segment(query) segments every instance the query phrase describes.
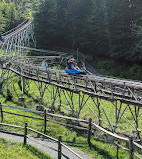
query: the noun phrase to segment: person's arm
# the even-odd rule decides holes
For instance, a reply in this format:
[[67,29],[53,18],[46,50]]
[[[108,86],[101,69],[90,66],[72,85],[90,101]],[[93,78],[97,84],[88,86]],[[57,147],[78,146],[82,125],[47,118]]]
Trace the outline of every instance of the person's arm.
[[75,64],[76,63],[71,63],[71,69],[76,69]]
[[77,62],[75,65],[75,69],[81,69],[77,66]]

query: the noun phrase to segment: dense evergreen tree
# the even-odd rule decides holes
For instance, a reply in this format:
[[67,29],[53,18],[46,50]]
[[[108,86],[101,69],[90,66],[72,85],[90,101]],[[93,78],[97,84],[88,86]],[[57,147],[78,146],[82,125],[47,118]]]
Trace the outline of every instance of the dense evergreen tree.
[[74,49],[78,48],[82,51],[93,56],[109,57],[115,59],[121,59],[135,63],[142,63],[142,0],[76,0],[31,0],[0,0],[0,32],[3,32],[12,28],[16,26],[20,22],[27,18],[31,17],[34,12],[35,24],[35,31],[38,44],[39,47],[48,47],[48,46],[73,48]]
[[142,26],[141,28],[142,20],[142,0],[136,0],[99,0],[43,0],[39,6],[39,10],[35,15],[35,29],[38,41],[39,47],[52,46],[56,46],[72,48],[78,48],[82,51],[88,53],[93,56],[106,56],[117,59],[121,59],[136,62],[141,61],[142,57],[142,48],[141,44],[142,34]]
[[108,41],[109,43],[109,39],[110,33],[108,36],[109,26],[108,27],[107,13],[106,6],[104,6],[104,1],[101,1],[95,0],[93,1],[92,2],[91,13],[89,15],[85,24],[84,35],[83,33],[85,47],[87,48],[86,51],[88,50],[91,55],[95,56],[97,55],[102,56],[106,54],[109,50]]

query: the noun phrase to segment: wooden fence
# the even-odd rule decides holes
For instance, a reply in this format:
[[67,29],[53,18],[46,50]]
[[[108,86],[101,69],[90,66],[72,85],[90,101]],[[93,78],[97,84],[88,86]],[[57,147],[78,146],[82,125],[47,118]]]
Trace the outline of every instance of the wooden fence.
[[31,128],[29,128],[27,123],[25,123],[25,127],[21,126],[18,126],[4,123],[0,123],[0,125],[7,126],[11,127],[24,129],[24,136],[23,134],[24,138],[23,141],[24,139],[24,144],[27,144],[27,138],[31,139],[30,138],[30,136],[28,134],[28,130],[29,130],[40,135],[41,135],[46,138],[56,142],[58,143],[58,151],[57,149],[58,153],[58,159],[61,159],[62,151],[62,147],[64,147],[80,159],[84,159],[75,152],[67,146],[61,142],[61,137],[60,135],[58,140],[54,138],[42,133]]
[[[3,121],[4,117],[4,113],[10,114],[18,116],[30,118],[39,120],[43,120],[44,128],[44,134],[33,129],[29,128],[25,125],[25,132],[24,143],[26,143],[27,131],[27,129],[31,131],[35,132],[45,137],[52,139],[54,139],[54,141],[58,142],[58,151],[59,155],[58,158],[60,158],[61,150],[61,146],[63,146],[67,148],[68,150],[73,151],[61,142],[61,137],[59,137],[59,140],[52,138],[46,135],[45,136],[46,130],[47,121],[62,125],[68,127],[80,130],[87,132],[87,140],[90,147],[91,145],[91,138],[92,134],[93,136],[95,135],[101,138],[102,138],[108,142],[128,152],[129,152],[129,158],[132,159],[133,159],[135,155],[136,157],[140,159],[142,158],[135,153],[134,152],[134,148],[138,148],[138,149],[142,150],[142,146],[134,140],[132,136],[129,136],[129,138],[123,137],[109,131],[92,122],[92,120],[90,117],[89,121],[81,119],[59,115],[46,112],[46,110],[43,112],[40,111],[23,108],[1,104],[0,105],[1,120]],[[15,109],[22,110],[27,112],[31,112],[41,114],[43,114],[43,118],[39,118],[30,116],[24,115],[19,114],[5,111],[3,111],[3,107],[7,107]],[[47,119],[47,116],[49,116],[63,119],[68,120],[80,122],[80,123],[83,122],[84,123],[83,127],[82,125],[78,126],[77,125],[69,124],[61,122],[54,120]],[[110,139],[105,138],[97,133],[96,134],[96,130],[103,132],[106,135],[113,138],[113,140],[108,140]],[[117,140],[124,142],[123,143],[125,142],[129,145],[128,148],[121,145],[113,141],[119,141]],[[15,126],[13,127],[20,128],[24,128],[20,126]],[[12,125],[8,124],[4,124],[8,126],[14,126]],[[87,124],[86,126],[84,125]],[[2,126],[2,123],[1,124]],[[76,155],[77,157],[77,154]]]

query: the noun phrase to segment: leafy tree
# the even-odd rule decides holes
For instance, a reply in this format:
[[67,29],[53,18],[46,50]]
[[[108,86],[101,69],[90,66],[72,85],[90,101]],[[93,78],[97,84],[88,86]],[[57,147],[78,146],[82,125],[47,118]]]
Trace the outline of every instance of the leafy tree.
[[33,1],[29,0],[0,0],[0,32],[3,32],[8,30],[14,27],[19,23],[23,21],[23,20],[32,16],[32,14],[33,10],[32,12],[34,2],[38,0],[31,0]]
[[78,48],[82,51],[93,56],[107,57],[115,59],[129,61],[133,63],[137,63],[141,64],[142,58],[142,0],[76,0],[21,0],[0,0],[0,32],[6,31],[14,27],[25,19],[34,16],[35,28],[35,32],[39,48],[40,47],[50,46],[53,47],[65,47],[74,49]]

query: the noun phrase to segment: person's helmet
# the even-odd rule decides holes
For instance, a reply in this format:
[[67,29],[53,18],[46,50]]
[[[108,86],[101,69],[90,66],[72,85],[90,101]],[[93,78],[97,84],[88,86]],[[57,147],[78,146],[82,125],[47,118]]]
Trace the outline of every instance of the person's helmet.
[[72,62],[76,60],[73,58],[70,59],[71,63]]

